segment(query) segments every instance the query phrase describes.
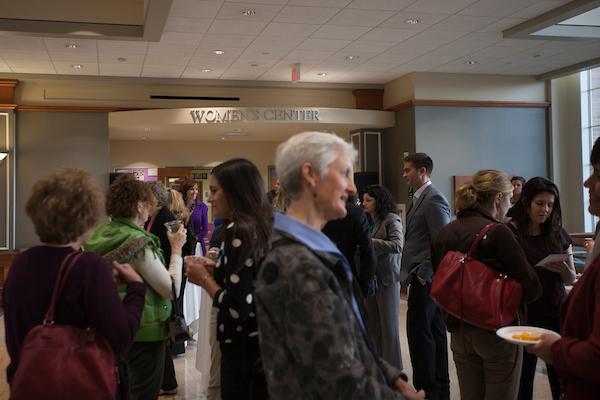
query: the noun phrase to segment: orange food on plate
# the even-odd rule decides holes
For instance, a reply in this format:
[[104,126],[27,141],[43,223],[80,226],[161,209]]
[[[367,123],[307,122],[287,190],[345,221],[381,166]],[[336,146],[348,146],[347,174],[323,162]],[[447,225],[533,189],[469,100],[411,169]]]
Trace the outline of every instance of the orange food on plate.
[[529,341],[536,341],[540,340],[542,334],[538,333],[530,332],[524,331],[526,332],[519,332],[512,335],[513,339]]

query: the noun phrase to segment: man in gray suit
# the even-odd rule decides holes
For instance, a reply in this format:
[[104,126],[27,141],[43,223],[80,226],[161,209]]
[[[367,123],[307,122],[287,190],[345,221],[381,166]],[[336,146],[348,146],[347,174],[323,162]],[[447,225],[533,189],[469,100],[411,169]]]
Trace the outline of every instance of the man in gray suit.
[[407,332],[409,348],[413,370],[413,381],[417,390],[424,389],[431,400],[449,400],[449,386],[447,340],[445,326],[441,311],[430,296],[433,268],[430,255],[431,242],[441,228],[449,222],[450,214],[449,205],[445,197],[432,184],[430,180],[433,164],[431,158],[424,153],[415,153],[404,157],[403,176],[407,183],[414,191],[413,201],[406,217],[405,245],[401,262],[400,280],[403,287],[410,286],[407,316]]

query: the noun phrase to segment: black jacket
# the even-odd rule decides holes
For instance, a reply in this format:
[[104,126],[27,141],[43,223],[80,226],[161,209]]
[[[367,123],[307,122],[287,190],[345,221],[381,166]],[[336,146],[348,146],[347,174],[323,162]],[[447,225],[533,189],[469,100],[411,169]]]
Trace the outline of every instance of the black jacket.
[[[374,278],[377,262],[375,253],[370,236],[368,220],[363,208],[351,202],[346,202],[347,215],[341,219],[330,221],[326,224],[322,231],[326,235],[334,242],[340,251],[348,260],[354,276],[360,287],[363,296],[366,298]],[[358,249],[359,255],[359,261],[358,266],[355,256]]]

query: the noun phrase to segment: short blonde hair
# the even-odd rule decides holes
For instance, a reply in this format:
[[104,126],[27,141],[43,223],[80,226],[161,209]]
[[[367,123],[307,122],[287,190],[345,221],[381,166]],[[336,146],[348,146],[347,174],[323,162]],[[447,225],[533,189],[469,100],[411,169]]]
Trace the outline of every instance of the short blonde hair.
[[455,208],[457,212],[473,207],[477,204],[489,205],[493,198],[498,193],[509,193],[513,191],[513,187],[509,175],[501,171],[490,169],[485,169],[477,172],[473,177],[472,182],[461,186],[456,193],[455,200]]
[[36,182],[33,186],[31,194],[26,204],[26,213],[33,222],[36,233],[42,242],[52,244],[65,244],[75,241],[87,231],[95,226],[102,214],[104,197],[100,189],[88,173],[82,170],[73,168],[65,168],[53,171],[49,176]]
[[182,193],[180,191],[173,189],[168,189],[168,203],[167,208],[173,213],[177,219],[187,222],[189,218],[189,212],[186,208]]

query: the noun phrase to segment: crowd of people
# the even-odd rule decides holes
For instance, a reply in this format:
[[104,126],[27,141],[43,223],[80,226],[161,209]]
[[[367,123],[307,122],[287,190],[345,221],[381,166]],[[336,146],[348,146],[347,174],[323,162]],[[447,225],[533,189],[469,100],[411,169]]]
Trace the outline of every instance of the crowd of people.
[[[370,185],[359,194],[352,178],[356,149],[331,133],[303,132],[278,145],[276,156],[277,188],[269,194],[255,164],[239,157],[216,166],[210,175],[208,202],[221,223],[209,239],[208,207],[199,197],[198,182],[184,179],[176,189],[167,189],[161,184],[138,181],[128,175],[119,176],[104,195],[86,172],[74,169],[60,169],[35,184],[25,207],[42,244],[21,252],[13,262],[3,290],[7,349],[11,360],[6,373],[12,391],[15,375],[36,371],[18,371],[30,330],[43,323],[55,286],[61,279],[63,261],[75,254],[79,255],[60,292],[53,323],[93,329],[108,342],[119,375],[116,399],[155,399],[161,394],[175,394],[178,386],[172,358],[184,350],[181,342],[170,341],[174,310],[181,309],[186,282],[200,286],[213,300],[212,340],[211,353],[211,387],[221,387],[213,399],[450,399],[448,332],[462,400],[532,399],[537,358],[545,362],[553,399],[594,399],[600,390],[597,368],[600,364],[600,259],[596,248],[583,274],[576,280],[572,241],[562,224],[560,198],[557,186],[546,178],[511,177],[502,171],[488,169],[475,172],[470,183],[458,188],[454,202],[455,220],[446,197],[432,184],[433,160],[424,153],[408,154],[403,160],[403,176],[413,195],[403,221],[390,192],[383,185]],[[522,347],[503,339],[493,330],[446,312],[431,295],[439,266],[450,252],[468,253],[471,248],[473,258],[519,283],[522,295],[511,325],[543,327],[561,335],[543,334],[536,343]],[[589,212],[600,217],[600,141],[595,142],[590,159],[594,172],[585,183],[590,199]],[[413,379],[403,373],[400,327],[406,328]],[[400,321],[401,291],[408,288],[407,321]],[[564,254],[563,260],[538,264],[549,255]],[[105,212],[109,219],[98,226]],[[564,287],[575,283],[569,294]]]

